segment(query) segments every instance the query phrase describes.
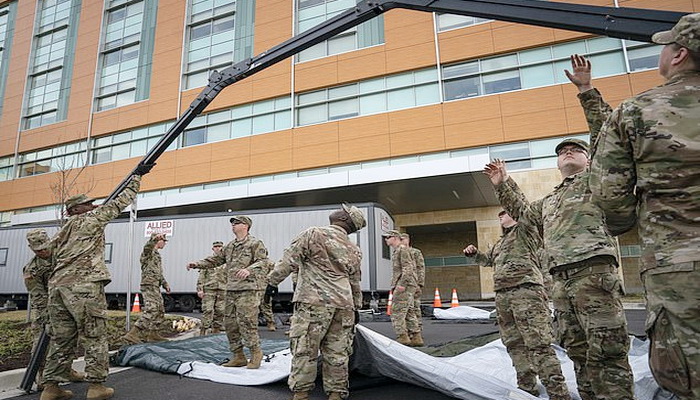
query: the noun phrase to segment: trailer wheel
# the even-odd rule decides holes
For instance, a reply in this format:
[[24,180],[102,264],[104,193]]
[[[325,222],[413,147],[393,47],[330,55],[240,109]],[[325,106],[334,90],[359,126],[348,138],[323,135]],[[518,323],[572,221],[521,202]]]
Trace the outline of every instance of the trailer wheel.
[[196,305],[196,301],[194,297],[190,295],[184,295],[179,297],[179,303],[180,309],[182,312],[186,312],[188,313],[193,311]]
[[175,301],[172,296],[165,294],[163,297],[164,304],[164,308],[166,312],[172,312],[175,308]]

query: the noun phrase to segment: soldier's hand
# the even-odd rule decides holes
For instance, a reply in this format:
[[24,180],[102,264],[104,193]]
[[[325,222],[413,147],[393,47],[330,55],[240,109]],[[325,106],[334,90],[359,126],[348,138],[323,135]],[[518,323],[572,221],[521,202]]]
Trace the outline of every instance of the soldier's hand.
[[245,279],[250,275],[250,271],[244,268],[242,269],[241,269],[235,273],[235,277],[239,279]]
[[463,250],[464,254],[468,256],[470,256],[476,254],[478,250],[474,245],[470,244],[464,249]]
[[508,178],[505,161],[499,159],[495,159],[484,167],[483,173],[488,176],[494,186],[497,186],[505,182]]
[[171,291],[171,290],[169,286],[170,285],[166,285],[164,288],[167,294],[168,292],[168,295]]
[[357,325],[360,321],[360,315],[359,310],[354,310],[354,324]]
[[572,73],[568,70],[563,71],[567,77],[579,90],[582,93],[593,88],[591,84],[591,64],[589,60],[577,54],[572,54],[571,58]]
[[204,295],[204,292],[202,291],[198,291],[197,294],[200,299],[203,299]]
[[188,263],[186,267],[188,271],[194,268],[196,268],[196,264],[195,262],[192,262]]
[[155,163],[151,163],[149,164],[139,164],[135,169],[133,174],[141,176],[145,175],[150,172],[152,168],[157,164]]

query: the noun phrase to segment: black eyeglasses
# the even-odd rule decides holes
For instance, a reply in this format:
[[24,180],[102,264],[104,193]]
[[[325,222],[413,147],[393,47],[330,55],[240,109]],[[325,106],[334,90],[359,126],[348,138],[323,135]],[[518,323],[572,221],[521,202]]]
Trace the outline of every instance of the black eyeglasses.
[[564,147],[560,149],[557,153],[558,157],[565,154],[570,151],[573,153],[584,153],[587,151],[586,150],[580,147],[576,146],[571,146],[567,147]]

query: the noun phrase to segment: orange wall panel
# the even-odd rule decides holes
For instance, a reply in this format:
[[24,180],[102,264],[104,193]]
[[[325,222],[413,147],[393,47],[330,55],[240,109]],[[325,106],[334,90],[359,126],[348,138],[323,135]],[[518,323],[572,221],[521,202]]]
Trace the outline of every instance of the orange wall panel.
[[250,175],[253,176],[263,175],[288,171],[292,169],[292,148],[284,148],[276,151],[256,153],[251,155],[250,160]]
[[443,125],[442,109],[440,105],[428,106],[415,108],[393,112],[388,114],[389,120],[389,133],[398,133],[404,131],[409,131],[419,129],[438,127]]
[[556,135],[559,135],[567,130],[567,122],[565,116],[560,112],[553,113],[550,109],[545,111],[533,112],[525,114],[506,116],[503,117],[504,134],[506,142],[533,139]]
[[387,112],[368,116],[338,121],[338,139],[340,142],[353,141],[362,141],[364,138],[372,136],[383,135],[389,131],[389,120]]
[[402,131],[398,133],[392,133],[390,137],[391,157],[397,157],[405,155],[425,153],[445,150],[445,138],[443,126],[436,127],[426,127],[419,129]]
[[314,145],[299,147],[295,147],[293,150],[292,169],[307,169],[337,164],[339,159],[339,145],[337,141],[327,143],[321,143]]
[[331,123],[313,125],[297,128],[292,131],[292,143],[295,148],[300,147],[310,146],[323,143],[337,143],[339,138],[338,129],[338,122],[329,122]]
[[505,140],[502,118],[500,116],[493,118],[489,118],[463,122],[454,124],[447,124],[443,127],[445,136],[445,144],[447,149],[455,149],[467,147],[481,146],[489,144],[500,143]]
[[339,145],[339,164],[349,163],[390,157],[390,139],[389,134],[385,134],[366,136],[359,140],[355,139],[347,140],[340,140]]
[[250,140],[251,144],[251,155],[257,155],[263,153],[268,153],[274,151],[291,151],[292,145],[292,130],[286,130],[284,131],[273,132],[265,134],[252,136]]
[[464,60],[483,57],[485,55],[493,53],[495,48],[492,32],[490,28],[490,24],[482,24],[462,29],[458,29],[439,34],[439,42],[441,63],[447,63]]

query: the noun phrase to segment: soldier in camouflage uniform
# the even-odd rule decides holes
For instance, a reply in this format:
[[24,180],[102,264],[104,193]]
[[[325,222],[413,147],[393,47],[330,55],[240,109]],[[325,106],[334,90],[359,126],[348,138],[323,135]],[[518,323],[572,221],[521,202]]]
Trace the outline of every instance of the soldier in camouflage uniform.
[[[543,232],[544,247],[550,258],[550,271],[554,280],[552,291],[559,341],[574,363],[579,393],[583,399],[633,400],[633,379],[627,356],[629,349],[627,325],[621,300],[624,290],[617,269],[617,247],[611,232],[606,229],[605,216],[602,210],[590,201],[588,158],[588,143],[578,139],[565,139],[556,146],[557,164],[563,180],[552,192],[540,200],[529,203],[516,184],[507,174],[505,162],[497,160],[487,165],[484,172],[488,175],[504,208],[518,223],[533,225]],[[566,70],[567,76],[577,87],[582,70],[576,58],[572,57],[573,74]],[[591,143],[595,144],[598,131],[591,130]],[[587,93],[579,93],[580,100],[585,106]]]
[[86,379],[90,383],[86,399],[94,400],[111,398],[114,390],[103,385],[108,375],[107,305],[104,288],[112,279],[104,261],[105,238],[104,234],[106,225],[132,203],[140,186],[141,176],[152,168],[152,164],[139,166],[124,189],[117,197],[101,206],[92,205],[92,200],[83,194],[70,197],[65,204],[69,219],[52,240],[55,262],[54,272],[49,281],[49,311],[52,341],[49,348],[44,373],[44,390],[40,400],[66,399],[72,397],[72,392],[59,388],[58,383],[68,381],[75,348],[79,339],[85,349]]
[[[197,285],[197,294],[202,300],[202,310],[203,316],[200,334],[204,335],[208,333],[218,333],[222,331],[224,327],[226,288],[227,286],[227,271],[224,263],[220,267],[200,270]],[[223,247],[223,242],[219,241],[214,241],[212,249],[215,255],[220,255]]]
[[164,321],[164,301],[160,291],[161,286],[165,289],[166,293],[170,293],[170,287],[163,274],[162,260],[159,251],[166,246],[167,240],[164,233],[153,233],[144,246],[140,257],[141,269],[141,282],[140,287],[143,298],[144,307],[143,311],[131,330],[125,335],[125,339],[132,343],[165,341],[166,339],[159,334],[159,330]]
[[[50,238],[44,229],[38,228],[28,232],[26,237],[30,248],[35,255],[23,269],[23,274],[24,282],[28,292],[31,309],[31,328],[33,336],[33,347],[36,347],[42,330],[49,324],[48,305],[48,282],[50,277],[53,272],[53,263],[52,250],[50,247]],[[79,382],[84,380],[85,375],[71,368],[69,379],[72,382]],[[40,390],[43,389],[42,381],[43,365],[37,371],[36,381]],[[47,332],[51,332],[49,326]]]
[[[257,328],[259,306],[265,288],[263,284],[264,280],[260,277],[268,262],[268,252],[262,241],[248,234],[253,222],[246,216],[234,216],[230,220],[235,239],[227,244],[220,254],[211,256],[201,261],[189,263],[187,269],[199,269],[216,268],[225,263],[227,271],[227,288],[225,318],[225,326],[230,348],[234,357],[222,366],[237,367],[245,366],[250,369],[259,369],[263,356]],[[243,350],[244,345],[251,351],[251,360],[247,360]]]
[[495,268],[494,275],[495,303],[500,334],[515,367],[519,388],[535,396],[540,395],[537,386],[538,374],[551,400],[571,400],[563,375],[560,363],[551,345],[553,341],[551,317],[539,262],[539,251],[542,246],[542,239],[535,225],[519,224],[513,220],[507,212],[501,211],[498,215],[504,233],[497,243],[484,254],[471,244],[464,249],[465,256],[474,256],[477,264]]
[[267,285],[267,276],[274,266],[274,262],[270,261],[264,270],[263,278],[266,289],[260,304],[259,311],[264,317],[268,331],[276,331],[276,325],[273,310],[273,299],[278,290],[276,286]]
[[700,139],[700,12],[683,16],[671,31],[659,32],[652,36],[652,42],[665,45],[659,59],[659,71],[667,82],[621,103],[613,112],[607,105],[601,106],[602,112],[589,116],[589,122],[602,126],[598,147],[592,159],[590,183],[593,201],[605,211],[610,229],[619,231],[629,229],[637,222],[642,243],[641,274],[647,301],[647,332],[650,339],[650,367],[659,385],[673,392],[681,399],[700,399]]
[[416,326],[417,330],[408,332],[410,340],[410,346],[415,347],[419,347],[424,346],[424,341],[422,335],[422,323],[421,300],[423,290],[425,282],[425,263],[423,253],[418,249],[410,246],[410,235],[407,233],[402,233],[400,238],[402,245],[407,247],[411,253],[416,269],[417,286],[411,306],[411,310],[407,316],[414,319],[410,326]]
[[412,344],[408,332],[419,332],[416,313],[415,309],[413,305],[416,289],[418,288],[416,272],[416,265],[409,248],[401,244],[401,233],[395,230],[391,230],[382,234],[388,246],[393,249],[392,260],[392,277],[391,286],[393,294],[393,301],[391,317],[392,326],[397,336],[397,341],[402,344],[409,346]]
[[329,400],[338,400],[346,398],[349,392],[348,363],[354,337],[354,325],[359,321],[356,312],[362,305],[362,295],[360,286],[361,254],[359,247],[352,242],[347,235],[365,227],[366,222],[362,212],[356,207],[343,204],[342,209],[329,214],[330,226],[309,228],[296,237],[268,277],[270,285],[276,286],[292,273],[297,273],[297,283],[293,298],[294,314],[291,318],[290,345],[293,356],[291,372],[287,383],[294,394],[293,400],[308,400],[316,379],[319,350],[323,361],[322,371],[324,390],[329,396]]

